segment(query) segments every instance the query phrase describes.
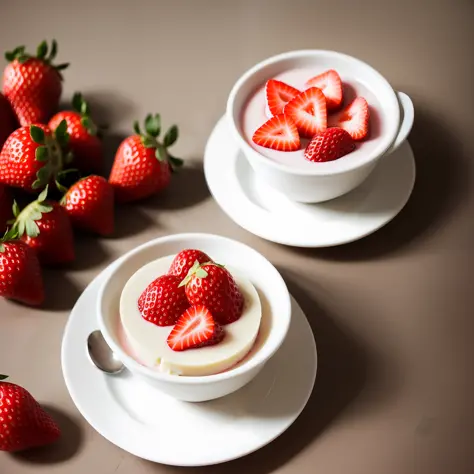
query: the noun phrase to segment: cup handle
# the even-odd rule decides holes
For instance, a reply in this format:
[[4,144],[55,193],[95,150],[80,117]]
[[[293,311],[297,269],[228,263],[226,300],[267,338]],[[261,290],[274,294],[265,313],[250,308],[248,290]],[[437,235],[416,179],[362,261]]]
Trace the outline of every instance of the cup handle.
[[390,148],[387,150],[386,155],[390,154],[396,150],[405,140],[410,132],[412,128],[414,120],[414,108],[413,103],[409,96],[402,92],[396,92],[397,97],[399,102],[402,113],[401,123],[398,134]]

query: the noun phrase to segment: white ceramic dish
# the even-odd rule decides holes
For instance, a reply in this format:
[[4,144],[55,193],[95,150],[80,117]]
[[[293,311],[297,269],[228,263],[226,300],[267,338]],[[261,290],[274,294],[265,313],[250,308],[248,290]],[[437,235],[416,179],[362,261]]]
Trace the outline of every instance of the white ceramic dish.
[[326,247],[344,244],[364,237],[376,231],[394,218],[406,204],[413,189],[416,173],[414,156],[408,142],[403,143],[392,155],[383,158],[378,166],[365,182],[350,193],[325,203],[309,204],[294,202],[259,179],[239,148],[237,142],[233,141],[227,118],[223,117],[217,124],[208,141],[204,156],[204,168],[208,187],[221,208],[239,225],[250,232],[265,239],[282,244],[301,247]]
[[[111,442],[129,453],[154,462],[183,466],[196,466],[220,463],[244,456],[264,446],[280,435],[294,422],[305,406],[312,391],[316,376],[317,360],[315,341],[307,320],[296,302],[292,300],[292,318],[288,335],[281,348],[252,382],[232,395],[212,401],[197,404],[178,401],[166,396],[127,371],[118,376],[106,376],[92,364],[87,355],[85,342],[89,333],[97,328],[96,306],[99,288],[118,265],[116,261],[98,276],[81,295],[69,317],[63,337],[61,356],[63,374],[70,396],[80,412],[92,427]],[[295,359],[299,361],[297,371],[292,363]]]
[[[413,103],[406,94],[394,91],[386,79],[369,65],[353,57],[338,52],[321,50],[303,50],[284,53],[267,59],[259,63],[243,74],[233,87],[228,98],[226,114],[229,121],[231,133],[259,178],[296,202],[312,203],[321,202],[336,198],[356,188],[368,177],[382,157],[396,150],[403,142],[412,128],[414,117]],[[357,159],[349,155],[341,159],[326,163],[315,163],[311,169],[301,169],[271,160],[260,153],[249,144],[242,130],[242,112],[251,94],[269,79],[287,70],[312,66],[322,71],[333,68],[339,72],[342,78],[351,76],[376,96],[380,105],[377,111],[384,126],[384,133],[377,141],[377,146],[371,147],[369,153],[357,153]]]
[[[159,238],[142,245],[123,256],[101,286],[97,302],[98,324],[108,344],[129,370],[163,392],[177,399],[195,402],[214,399],[236,391],[254,378],[279,348],[286,336],[291,318],[291,310],[290,297],[285,283],[280,274],[270,262],[255,250],[237,241],[216,235],[204,234],[179,234]],[[271,319],[267,333],[257,352],[241,364],[225,372],[213,375],[188,377],[162,373],[139,364],[124,351],[118,341],[117,330],[119,315],[119,302],[122,289],[130,277],[142,266],[160,257],[175,254],[186,248],[195,248],[203,251],[216,261],[233,267],[247,275],[259,293],[263,310]]]

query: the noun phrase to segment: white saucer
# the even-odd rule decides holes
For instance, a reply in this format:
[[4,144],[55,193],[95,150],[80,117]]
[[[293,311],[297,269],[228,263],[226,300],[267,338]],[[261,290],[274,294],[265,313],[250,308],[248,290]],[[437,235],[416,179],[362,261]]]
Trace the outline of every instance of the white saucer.
[[296,419],[308,401],[315,382],[317,363],[316,345],[310,326],[302,310],[294,300],[291,326],[286,340],[278,352],[251,383],[234,394],[214,401],[198,403],[181,402],[170,398],[132,376],[128,371],[118,376],[107,376],[93,366],[86,353],[86,338],[91,331],[97,328],[95,306],[98,288],[115,264],[112,264],[97,277],[82,294],[71,313],[64,334],[62,344],[62,361],[63,375],[70,394],[79,411],[94,429],[115,445],[141,458],[165,464],[181,466],[198,466],[215,464],[241,457],[259,449],[283,433]]
[[204,169],[208,187],[219,205],[236,223],[248,231],[267,240],[282,244],[301,247],[324,247],[340,245],[360,239],[378,230],[394,218],[406,204],[414,187],[415,177],[415,162],[412,150],[408,142],[403,143],[397,151],[383,159],[366,181],[352,192],[339,198],[320,204],[305,204],[293,202],[280,193],[259,180],[230,133],[224,116],[216,125],[207,143],[204,158]]

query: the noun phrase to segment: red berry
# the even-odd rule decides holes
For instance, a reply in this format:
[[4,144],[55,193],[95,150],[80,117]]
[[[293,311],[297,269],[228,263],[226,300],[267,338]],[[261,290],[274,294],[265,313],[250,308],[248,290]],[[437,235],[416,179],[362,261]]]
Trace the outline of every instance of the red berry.
[[319,134],[315,135],[306,148],[304,156],[307,160],[315,162],[325,162],[335,160],[351,152],[356,148],[353,140],[349,134],[345,130],[338,128],[328,128],[327,130]]
[[171,265],[168,273],[177,276],[182,280],[184,279],[195,263],[196,261],[200,264],[205,263],[213,261],[208,255],[203,252],[199,250],[193,249],[185,249],[178,253],[174,259]]
[[276,115],[263,124],[260,128],[256,130],[252,138],[253,142],[260,146],[280,151],[288,152],[297,150],[300,146],[300,139],[295,122],[288,116],[283,114],[282,114]]

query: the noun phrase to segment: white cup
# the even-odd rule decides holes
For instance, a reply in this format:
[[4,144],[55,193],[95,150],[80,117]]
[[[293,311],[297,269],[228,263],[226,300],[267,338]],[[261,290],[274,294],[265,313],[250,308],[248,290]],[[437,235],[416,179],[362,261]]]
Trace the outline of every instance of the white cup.
[[[226,116],[232,132],[240,147],[258,177],[296,202],[310,203],[323,202],[345,194],[357,187],[367,178],[380,160],[398,148],[408,135],[412,127],[414,119],[414,111],[411,99],[404,93],[395,91],[381,74],[363,61],[341,53],[322,50],[301,50],[281,54],[267,59],[257,64],[242,75],[231,90],[227,103]],[[249,144],[242,131],[242,113],[250,96],[268,80],[285,71],[312,66],[319,70],[336,69],[342,77],[352,77],[364,85],[376,96],[381,108],[377,111],[384,126],[384,133],[377,139],[376,146],[371,146],[367,152],[357,152],[357,158],[351,154],[331,162],[315,164],[313,169],[299,169],[274,161],[260,153]],[[361,150],[365,150],[362,143]]]
[[[121,257],[118,264],[99,290],[97,307],[99,327],[106,341],[116,355],[133,374],[141,378],[166,394],[177,399],[194,402],[205,401],[221,397],[236,391],[252,380],[281,346],[287,334],[291,318],[291,300],[286,284],[277,270],[267,259],[255,250],[237,241],[217,235],[205,234],[178,234],[155,239],[138,247]],[[139,268],[160,257],[176,254],[185,248],[194,248],[202,250],[218,262],[222,262],[247,274],[259,293],[263,309],[270,320],[267,333],[254,354],[236,367],[219,374],[204,376],[181,376],[163,373],[140,364],[127,354],[120,344],[117,330],[119,323],[119,303],[122,290],[126,282]]]

